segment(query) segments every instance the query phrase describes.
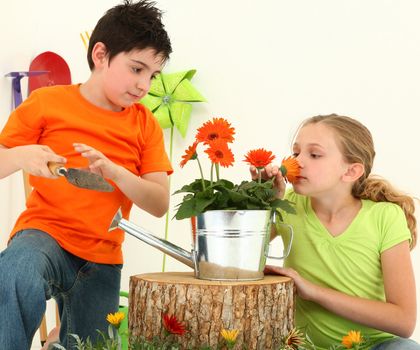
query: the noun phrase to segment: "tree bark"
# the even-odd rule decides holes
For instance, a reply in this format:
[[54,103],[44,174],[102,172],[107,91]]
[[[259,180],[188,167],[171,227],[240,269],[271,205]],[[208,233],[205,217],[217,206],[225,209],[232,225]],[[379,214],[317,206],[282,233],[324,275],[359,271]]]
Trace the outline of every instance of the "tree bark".
[[221,329],[238,329],[239,333],[234,349],[275,349],[294,326],[294,312],[295,302],[293,281],[289,277],[279,276],[266,276],[261,280],[256,281],[236,282],[207,281],[194,278],[193,273],[171,272],[164,273],[153,273],[134,276],[130,277],[129,318],[129,328],[131,336],[143,336],[150,339],[156,336],[164,338],[164,330],[162,320],[163,314],[175,315],[177,319],[185,325],[188,332],[182,336],[177,336],[177,340],[183,349],[200,349],[200,347],[209,346],[213,349],[223,346],[224,341],[220,334]]

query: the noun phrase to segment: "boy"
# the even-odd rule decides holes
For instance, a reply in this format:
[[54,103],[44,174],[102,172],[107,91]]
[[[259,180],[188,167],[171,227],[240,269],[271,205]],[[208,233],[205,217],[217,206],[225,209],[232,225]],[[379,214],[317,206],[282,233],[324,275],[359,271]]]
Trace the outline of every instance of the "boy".
[[[29,173],[33,190],[27,201],[27,207],[19,217],[12,231],[8,246],[0,255],[0,337],[1,350],[29,349],[46,307],[46,300],[53,297],[57,300],[61,319],[60,340],[62,345],[70,349],[74,340],[68,334],[77,334],[85,340],[88,336],[94,341],[98,334],[96,330],[107,331],[106,315],[118,309],[122,255],[123,232],[109,232],[108,228],[116,211],[121,207],[124,217],[128,216],[133,203],[140,208],[156,216],[163,216],[168,208],[169,198],[167,176],[173,171],[164,149],[163,134],[151,112],[135,102],[147,94],[152,79],[159,72],[171,53],[171,43],[161,21],[161,13],[152,2],[145,0],[134,3],[126,0],[123,4],[111,8],[98,22],[91,36],[88,51],[88,60],[92,76],[81,85],[57,86],[38,89],[12,113],[0,136],[0,179],[22,169]],[[61,162],[70,168],[83,168],[102,176],[114,186],[114,192],[100,192],[74,187],[63,178],[52,175],[47,165],[50,162]]]

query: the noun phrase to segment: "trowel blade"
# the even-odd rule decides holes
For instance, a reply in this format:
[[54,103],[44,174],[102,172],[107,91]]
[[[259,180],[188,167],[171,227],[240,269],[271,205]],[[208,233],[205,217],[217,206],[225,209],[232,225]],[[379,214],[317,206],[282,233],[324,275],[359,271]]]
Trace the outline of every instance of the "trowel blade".
[[78,169],[73,168],[69,168],[66,172],[66,177],[69,182],[78,187],[88,189],[94,190],[102,192],[112,192],[115,188],[105,180],[102,176],[86,171]]

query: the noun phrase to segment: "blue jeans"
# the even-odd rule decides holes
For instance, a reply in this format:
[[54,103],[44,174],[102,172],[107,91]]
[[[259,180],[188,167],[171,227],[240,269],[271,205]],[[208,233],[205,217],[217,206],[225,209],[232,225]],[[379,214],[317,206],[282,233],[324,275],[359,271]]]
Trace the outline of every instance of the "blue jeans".
[[402,338],[394,338],[377,345],[376,345],[370,349],[372,350],[420,350],[420,345],[414,341],[410,339]]
[[46,301],[52,297],[57,301],[61,320],[60,335],[60,343],[68,349],[73,348],[74,340],[69,334],[77,334],[85,340],[88,336],[93,342],[98,336],[97,329],[106,332],[108,325],[106,319],[107,314],[118,310],[121,271],[122,265],[112,265],[92,263],[77,257],[62,249],[52,237],[40,230],[25,230],[17,233],[8,246],[0,255],[0,345],[2,350],[21,350],[30,349],[33,337],[39,326],[46,308]]

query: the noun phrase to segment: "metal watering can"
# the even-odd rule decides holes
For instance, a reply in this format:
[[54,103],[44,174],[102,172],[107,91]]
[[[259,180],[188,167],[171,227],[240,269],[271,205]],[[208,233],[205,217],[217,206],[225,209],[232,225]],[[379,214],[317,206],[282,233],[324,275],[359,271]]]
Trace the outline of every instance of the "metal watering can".
[[[166,240],[159,238],[142,228],[123,218],[120,209],[114,217],[109,230],[119,228],[146,243],[158,249],[195,270],[195,278],[207,280],[234,281],[245,281],[262,279],[266,258],[283,259],[287,257],[290,251],[293,239],[293,230],[291,226],[286,224],[275,224],[276,212],[268,210],[216,210],[208,211],[198,215],[193,226],[197,232],[192,232],[195,237],[193,249],[189,252]],[[272,227],[276,228],[277,234],[283,238],[283,256],[277,257],[268,255]]]

